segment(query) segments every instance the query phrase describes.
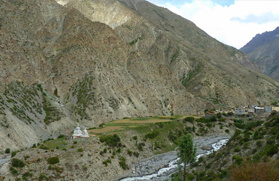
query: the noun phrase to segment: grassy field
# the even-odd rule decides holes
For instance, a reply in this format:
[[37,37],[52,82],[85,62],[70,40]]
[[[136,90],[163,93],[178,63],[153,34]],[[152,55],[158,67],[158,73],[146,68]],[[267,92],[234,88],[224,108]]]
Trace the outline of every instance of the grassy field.
[[116,120],[108,123],[106,124],[102,127],[101,128],[89,129],[88,132],[91,135],[98,135],[105,134],[116,133],[121,131],[125,129],[136,129],[137,127],[141,127],[146,126],[151,124],[160,123],[171,122],[174,120],[180,119],[185,117],[187,116],[155,116],[153,117],[145,117],[129,118],[125,118],[120,120]]
[[192,116],[155,116],[153,117],[148,117],[126,118],[117,120],[104,124],[99,128],[89,129],[88,132],[91,136],[95,135],[99,137],[103,135],[109,135],[116,134],[120,136],[122,141],[124,142],[136,151],[141,150],[139,144],[148,144],[148,147],[152,147],[153,153],[156,154],[162,153],[174,150],[176,148],[181,136],[189,132],[192,128],[186,126],[186,123],[182,120],[186,117],[193,117],[197,119],[200,117]]

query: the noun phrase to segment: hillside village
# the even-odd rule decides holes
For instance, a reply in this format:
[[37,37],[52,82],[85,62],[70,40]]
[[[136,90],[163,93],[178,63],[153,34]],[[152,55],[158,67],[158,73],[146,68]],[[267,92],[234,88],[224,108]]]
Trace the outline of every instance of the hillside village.
[[279,105],[256,105],[254,106],[243,106],[235,108],[226,109],[222,109],[212,110],[211,111],[205,110],[204,114],[202,113],[198,114],[201,116],[212,115],[220,113],[228,114],[226,113],[232,113],[236,115],[247,115],[252,116],[256,114],[259,115],[266,113],[269,114],[273,111],[275,111],[279,112]]

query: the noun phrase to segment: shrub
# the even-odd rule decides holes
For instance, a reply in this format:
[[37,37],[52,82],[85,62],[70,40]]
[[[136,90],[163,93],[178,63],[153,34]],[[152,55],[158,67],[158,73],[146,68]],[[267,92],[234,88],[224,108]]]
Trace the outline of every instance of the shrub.
[[244,129],[245,127],[245,125],[240,123],[234,123],[236,127],[240,129]]
[[106,166],[109,165],[107,164],[112,162],[110,161],[112,160],[108,159],[104,161],[103,160],[103,164]]
[[47,159],[48,164],[54,164],[59,163],[59,158],[57,157],[51,157]]
[[227,129],[224,131],[227,133],[231,132]]
[[128,155],[131,156],[132,156],[133,152],[132,151],[128,149],[127,152]]
[[14,167],[10,167],[10,171],[14,176],[18,175],[18,172]]
[[5,149],[5,153],[10,153],[10,148],[6,148],[8,149]]
[[244,149],[248,149],[249,147],[249,143],[245,143],[243,146]]
[[252,150],[252,154],[256,153],[257,152],[257,148],[255,148]]
[[216,114],[216,115],[218,119],[222,118],[222,114],[220,112]]
[[199,163],[201,163],[205,161],[204,157],[199,157],[198,162]]
[[217,176],[221,179],[222,179],[228,176],[228,171],[229,170],[225,169],[223,170],[222,170],[220,174]]
[[32,173],[28,172],[26,172],[22,175],[23,179],[24,177],[26,181],[27,180],[26,177],[32,177]]
[[136,157],[140,156],[139,155],[139,153],[137,152],[133,152],[133,155]]
[[234,150],[234,152],[240,152],[240,148],[238,147],[237,146]]
[[275,140],[274,140],[271,138],[266,141],[266,145],[271,145],[275,144]]
[[187,117],[182,120],[185,122],[189,122],[193,124],[193,123],[195,119],[194,117]]
[[64,138],[66,136],[64,135],[60,135],[56,138]]
[[39,181],[41,181],[45,179],[46,180],[48,180],[48,177],[42,174],[40,174],[39,179]]
[[12,151],[14,152],[11,152],[11,157],[14,157],[15,156],[17,152],[16,151]]
[[252,121],[248,122],[245,126],[246,131],[247,130],[251,130],[256,127],[261,125],[263,122],[261,121]]
[[24,160],[26,160],[31,157],[29,155],[25,155],[24,158]]
[[202,117],[198,119],[197,118],[196,122],[203,123],[211,122],[209,121],[211,120],[205,117]]
[[118,135],[114,134],[115,135],[111,135],[101,136],[100,139],[101,142],[104,142],[108,145],[112,147],[118,146],[118,145],[120,142],[120,137]]
[[22,160],[14,158],[11,160],[11,162],[13,167],[20,168],[21,168],[25,166],[25,164]]
[[139,143],[138,145],[138,149],[141,151],[143,151],[143,146],[145,146],[145,143]]
[[159,132],[157,131],[153,131],[145,135],[145,138],[148,139],[153,139],[159,135]]
[[253,161],[257,162],[258,161],[265,155],[265,152],[257,152],[253,157]]
[[84,149],[80,148],[76,151],[79,152],[83,152],[83,150]]
[[235,114],[233,112],[229,112],[228,111],[227,116],[233,116]]
[[258,130],[256,131],[255,132],[253,138],[254,140],[261,139],[261,136]]
[[160,128],[163,128],[164,127],[163,123],[162,123],[158,122],[160,123],[155,123],[156,126]]
[[278,152],[278,146],[276,145],[268,145],[265,149],[267,157],[268,156],[272,156]]
[[206,125],[209,129],[210,128],[212,127],[212,123],[206,123]]
[[170,132],[168,135],[169,140],[173,141],[171,142],[175,142],[175,141],[177,138],[176,134],[175,136],[173,132]]
[[243,158],[239,156],[235,155],[231,158],[234,160],[237,165],[239,165],[243,162]]
[[101,123],[99,126],[99,128],[101,128],[105,127],[105,123]]
[[122,169],[127,170],[125,169],[129,169],[128,164],[127,166],[125,158],[121,156],[119,159],[119,165],[120,165]]
[[43,145],[41,145],[40,148],[41,149],[47,150],[49,148],[47,146]]
[[257,147],[261,147],[262,146],[262,142],[261,141],[257,141],[256,143]]
[[136,140],[138,139],[137,136],[133,136],[133,139]]
[[216,122],[217,120],[216,116],[212,116],[209,118],[210,122]]

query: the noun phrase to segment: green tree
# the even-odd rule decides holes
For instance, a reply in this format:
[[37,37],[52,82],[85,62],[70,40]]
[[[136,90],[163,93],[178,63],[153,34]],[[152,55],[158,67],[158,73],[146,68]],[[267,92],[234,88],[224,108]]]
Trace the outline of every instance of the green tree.
[[7,148],[5,151],[5,153],[10,153],[10,148]]
[[195,161],[196,153],[196,148],[193,143],[193,140],[191,134],[187,133],[189,134],[183,136],[179,144],[178,151],[179,149],[178,155],[181,161],[182,162],[184,163],[183,174],[183,180],[186,181],[186,167],[188,163],[193,163]]
[[270,104],[274,106],[275,106],[279,103],[276,101],[275,101]]

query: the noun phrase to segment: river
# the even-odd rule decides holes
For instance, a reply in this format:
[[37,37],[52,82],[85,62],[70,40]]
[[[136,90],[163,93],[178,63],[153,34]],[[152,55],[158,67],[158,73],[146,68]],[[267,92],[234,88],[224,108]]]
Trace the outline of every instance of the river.
[[1,155],[0,156],[0,168],[1,166],[2,165],[10,160],[11,156],[9,153],[9,155],[5,154]]
[[[169,180],[171,175],[176,172],[178,171],[178,165],[177,163],[179,159],[177,157],[177,151],[172,151],[174,152],[170,152],[159,155],[156,155],[150,158],[144,160],[134,166],[134,172],[133,176],[127,177],[119,180],[122,181],[156,181],[160,181]],[[194,140],[195,143],[197,147],[197,159],[203,155],[207,155],[213,152],[218,150],[227,143],[230,137],[231,136],[215,136],[217,137],[212,137],[202,138]],[[207,151],[200,148],[203,146],[211,147],[212,149]],[[156,170],[157,167],[158,168],[158,164],[161,164],[161,167]],[[152,170],[152,167],[155,167],[155,169]]]

